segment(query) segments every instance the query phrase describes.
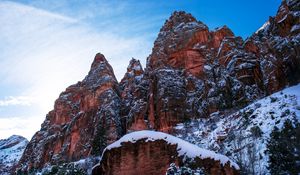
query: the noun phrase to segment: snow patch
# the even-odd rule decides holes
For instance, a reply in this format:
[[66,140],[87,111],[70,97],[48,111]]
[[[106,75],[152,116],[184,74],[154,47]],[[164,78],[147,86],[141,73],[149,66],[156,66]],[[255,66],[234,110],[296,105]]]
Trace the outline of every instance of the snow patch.
[[268,21],[264,23],[263,26],[262,26],[255,32],[256,34],[260,31],[266,29],[270,24],[270,22]]
[[208,65],[204,65],[204,69],[208,70],[208,71],[212,70],[212,67]]
[[295,25],[291,28],[290,32],[295,32],[300,31],[300,25]]

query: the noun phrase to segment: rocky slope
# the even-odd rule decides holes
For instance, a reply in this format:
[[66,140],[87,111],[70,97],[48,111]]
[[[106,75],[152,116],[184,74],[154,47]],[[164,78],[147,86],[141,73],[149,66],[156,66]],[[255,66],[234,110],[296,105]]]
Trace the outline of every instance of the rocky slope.
[[205,173],[213,175],[231,175],[238,174],[239,169],[238,165],[225,156],[214,153],[214,152],[203,149],[173,136],[164,133],[152,131],[137,131],[123,136],[121,139],[110,145],[104,150],[100,164],[93,169],[93,174],[114,175],[114,174],[123,175],[148,174],[165,174],[170,164],[175,163],[180,167],[184,166],[189,167],[195,170],[200,169]]
[[[177,124],[195,121],[211,120],[213,124],[202,123],[200,128],[213,127],[224,117],[225,121],[235,120],[240,114],[232,116],[226,114],[237,111],[252,102],[282,89],[300,82],[300,8],[300,2],[296,0],[284,0],[281,5],[275,17],[271,17],[265,25],[255,33],[244,41],[241,37],[235,36],[231,30],[225,26],[212,30],[189,14],[184,12],[174,12],[161,29],[155,42],[152,52],[148,58],[146,68],[142,68],[138,60],[132,59],[121,82],[117,82],[112,69],[102,54],[96,55],[90,71],[83,81],[69,87],[59,97],[55,102],[54,109],[47,115],[40,131],[36,133],[28,145],[19,163],[19,172],[27,173],[51,165],[58,165],[64,162],[72,162],[94,156],[100,156],[105,147],[118,139],[126,133],[145,129],[161,131],[177,135]],[[233,154],[231,149],[227,150],[223,145],[219,145],[220,149],[216,149],[208,144],[202,147],[213,149],[224,154],[229,153]],[[225,139],[226,135],[211,139],[216,143]],[[237,122],[237,133],[241,128],[242,123]],[[265,123],[264,119],[260,117],[258,123]],[[189,135],[187,131],[187,135],[182,139],[187,139]],[[208,136],[214,132],[207,132]]]
[[7,175],[11,174],[16,166],[22,155],[25,148],[28,143],[28,140],[25,138],[21,136],[14,135],[6,139],[0,140],[0,174],[3,175]]
[[268,166],[267,142],[274,127],[282,128],[285,121],[289,120],[293,122],[300,121],[300,83],[296,86],[290,87],[259,100],[236,112],[229,111],[217,112],[210,115],[209,119],[197,119],[177,125],[175,130],[174,135],[187,141],[203,148],[209,149],[228,156],[233,160],[239,163],[242,168],[250,174],[268,174],[267,166]]

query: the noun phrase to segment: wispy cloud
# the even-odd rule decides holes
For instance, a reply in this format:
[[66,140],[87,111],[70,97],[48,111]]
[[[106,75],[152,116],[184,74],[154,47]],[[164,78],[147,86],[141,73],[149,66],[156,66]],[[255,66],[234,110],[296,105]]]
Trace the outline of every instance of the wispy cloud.
[[35,132],[37,132],[40,128],[41,124],[43,120],[44,119],[39,116],[22,116],[18,117],[12,117],[0,118],[0,139],[2,139],[7,138],[13,134],[20,135],[26,137],[27,139],[31,139],[31,138]]
[[[144,64],[152,46],[152,42],[147,35],[138,35],[131,37],[117,33],[107,28],[94,28],[80,19],[51,12],[34,7],[12,2],[2,1],[0,4],[0,21],[1,25],[0,32],[0,96],[14,96],[1,101],[0,106],[11,105],[26,105],[31,104],[31,108],[41,112],[38,121],[43,121],[46,113],[53,108],[54,101],[63,90],[68,86],[82,80],[87,73],[94,56],[98,52],[103,53],[113,67],[117,78],[121,79],[125,72],[129,61],[133,57],[141,59]],[[6,89],[2,89],[4,86],[10,88],[18,88],[18,94],[5,94]],[[34,98],[34,103],[30,103],[23,98],[17,98],[17,96],[28,96]],[[119,30],[130,30],[131,26],[123,25]],[[7,118],[6,122],[19,119],[20,118],[9,119],[9,117],[1,116],[2,119]],[[41,123],[33,122],[36,128]],[[23,118],[30,118],[30,116],[24,114]],[[0,137],[3,137],[3,132],[0,130]],[[107,23],[108,19],[99,22]],[[12,135],[14,130],[8,130]],[[115,7],[106,7],[112,9]],[[4,127],[2,123],[0,127]]]
[[7,97],[2,100],[0,100],[0,107],[7,106],[19,106],[17,105],[24,106],[30,106],[32,104],[33,100],[32,98],[24,96],[20,96],[16,97],[12,96],[8,96],[10,97]]

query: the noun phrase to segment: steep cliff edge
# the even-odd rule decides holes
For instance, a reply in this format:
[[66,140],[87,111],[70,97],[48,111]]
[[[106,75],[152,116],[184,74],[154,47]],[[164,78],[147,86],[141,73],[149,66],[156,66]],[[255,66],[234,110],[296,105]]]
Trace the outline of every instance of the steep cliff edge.
[[62,93],[56,101],[54,106],[54,110],[50,111],[42,125],[41,130],[34,135],[27,147],[19,163],[22,172],[27,172],[42,168],[48,164],[59,164],[63,162],[69,162],[78,160],[96,154],[100,154],[107,144],[109,144],[118,139],[122,134],[121,122],[119,114],[119,110],[121,102],[118,84],[111,67],[105,58],[102,54],[97,54],[92,64],[91,69],[83,81],[69,87]]

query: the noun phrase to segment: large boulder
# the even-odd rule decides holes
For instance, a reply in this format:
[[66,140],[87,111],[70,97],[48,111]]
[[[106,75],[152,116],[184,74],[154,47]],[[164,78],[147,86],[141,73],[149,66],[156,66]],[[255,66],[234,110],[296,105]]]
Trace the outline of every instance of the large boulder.
[[200,148],[197,146],[170,135],[161,132],[149,131],[137,131],[123,136],[121,139],[110,145],[104,150],[101,161],[93,170],[93,175],[112,175],[116,174],[121,175],[133,175],[137,174],[152,175],[164,175],[169,168],[170,164],[174,163],[180,167],[184,166],[193,169],[191,170],[201,169],[206,173],[213,175],[231,175],[238,174],[239,168],[237,164],[231,161],[228,157]]

